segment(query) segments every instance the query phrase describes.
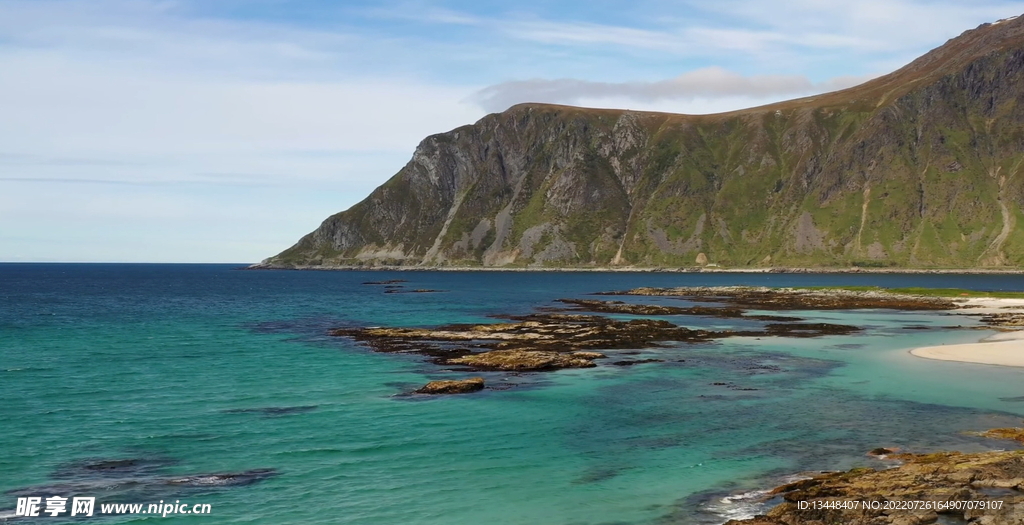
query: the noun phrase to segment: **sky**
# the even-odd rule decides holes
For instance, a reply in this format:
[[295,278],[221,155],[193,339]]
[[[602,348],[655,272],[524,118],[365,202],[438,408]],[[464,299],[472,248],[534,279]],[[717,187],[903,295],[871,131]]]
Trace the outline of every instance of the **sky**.
[[589,0],[500,2],[487,0],[336,1],[318,0],[0,0],[0,261],[79,262],[257,262],[288,247],[330,215],[354,204],[401,169],[424,136],[449,130],[525,101],[688,113],[715,113],[848,87],[896,69],[969,28],[1024,13],[1024,1],[826,0]]

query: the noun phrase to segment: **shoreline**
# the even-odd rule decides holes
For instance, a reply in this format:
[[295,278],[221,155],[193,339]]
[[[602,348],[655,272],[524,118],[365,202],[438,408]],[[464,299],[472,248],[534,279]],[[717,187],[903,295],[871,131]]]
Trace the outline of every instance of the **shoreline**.
[[1024,368],[1024,331],[1016,331],[997,334],[983,339],[979,342],[914,348],[908,352],[915,357],[927,359],[965,363]]
[[[973,343],[963,343],[912,348],[909,353],[916,357],[927,359],[976,364],[1015,367],[1024,367],[1024,330],[1014,330],[991,335]],[[964,315],[1024,313],[1024,300],[1014,299],[977,298],[963,301],[955,313]]]
[[859,267],[839,268],[812,268],[790,267],[750,268],[686,267],[495,267],[471,266],[371,266],[345,265],[337,266],[306,265],[296,266],[268,265],[262,262],[239,268],[245,270],[341,271],[388,271],[411,272],[571,272],[624,273],[714,273],[737,274],[880,274],[965,275],[969,274],[988,275],[1024,275],[1024,268],[937,268],[933,269],[921,268],[863,268]]

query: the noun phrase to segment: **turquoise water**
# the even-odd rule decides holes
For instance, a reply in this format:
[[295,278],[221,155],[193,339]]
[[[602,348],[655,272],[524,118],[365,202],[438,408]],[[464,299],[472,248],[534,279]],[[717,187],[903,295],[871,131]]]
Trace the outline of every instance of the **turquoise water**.
[[[976,324],[960,316],[882,311],[797,312],[793,315],[868,327],[864,334],[811,339],[746,338],[645,350],[632,358],[660,358],[665,362],[529,375],[484,374],[490,384],[506,388],[463,396],[428,398],[400,395],[436,378],[456,377],[418,356],[377,354],[347,340],[324,336],[328,328],[355,325],[423,325],[493,321],[490,315],[529,312],[558,298],[640,286],[751,284],[778,286],[846,284],[1022,289],[1024,280],[1011,276],[716,275],[671,274],[375,272],[249,272],[222,265],[32,265],[0,264],[0,515],[12,513],[20,488],[44,495],[94,494],[102,501],[151,503],[162,500],[212,504],[211,516],[169,516],[161,523],[570,524],[718,523],[749,508],[721,497],[763,488],[795,472],[876,464],[863,453],[880,445],[915,450],[1001,448],[1009,444],[969,436],[963,432],[1018,424],[1024,411],[1024,370],[917,359],[905,351],[919,345],[978,340],[989,332],[941,327]],[[253,483],[219,487],[168,485],[173,477],[248,471],[273,468],[275,474]],[[408,278],[407,287],[446,290],[435,294],[387,294],[363,281]],[[82,465],[133,458],[149,467],[128,472],[90,470]],[[669,320],[690,326],[731,327],[738,321],[668,316]],[[142,522],[147,516],[106,516],[96,523]]]

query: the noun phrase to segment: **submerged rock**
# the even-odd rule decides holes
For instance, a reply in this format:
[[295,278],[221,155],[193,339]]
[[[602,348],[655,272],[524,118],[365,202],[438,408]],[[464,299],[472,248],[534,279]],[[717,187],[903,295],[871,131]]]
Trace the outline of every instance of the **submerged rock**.
[[84,480],[102,478],[123,478],[135,476],[147,476],[152,475],[167,467],[177,464],[176,460],[168,458],[133,458],[111,459],[86,458],[77,460],[58,466],[50,476],[56,479],[75,479]]
[[249,408],[243,408],[229,409],[222,411],[225,413],[253,413],[262,415],[265,417],[276,417],[293,414],[303,413],[315,410],[319,407],[316,405],[306,405],[302,406],[269,407]]
[[475,392],[484,389],[485,385],[484,379],[480,377],[474,377],[461,380],[443,380],[431,381],[421,388],[416,390],[415,393],[420,394],[438,395],[439,394],[459,394]]
[[240,486],[252,484],[277,475],[276,469],[254,469],[241,472],[197,475],[171,478],[165,480],[166,483],[172,485],[184,485],[196,487],[215,486],[221,487],[228,486]]
[[624,360],[613,362],[612,365],[625,367],[648,363],[659,363],[664,361],[660,359],[641,359],[639,360]]
[[861,329],[854,326],[829,323],[778,323],[766,324],[765,329],[766,335],[790,337],[817,337],[827,335],[846,335],[860,331]]
[[51,476],[59,482],[53,484],[32,486],[10,490],[5,493],[15,497],[32,496],[48,497],[56,494],[65,496],[82,495],[93,495],[103,498],[117,498],[123,501],[135,499],[155,499],[181,495],[182,489],[197,490],[208,490],[214,487],[235,487],[253,484],[277,475],[276,469],[263,468],[236,472],[184,475],[168,475],[160,472],[163,467],[173,465],[175,461],[161,458],[150,459],[134,458],[126,459],[81,460],[59,467]]

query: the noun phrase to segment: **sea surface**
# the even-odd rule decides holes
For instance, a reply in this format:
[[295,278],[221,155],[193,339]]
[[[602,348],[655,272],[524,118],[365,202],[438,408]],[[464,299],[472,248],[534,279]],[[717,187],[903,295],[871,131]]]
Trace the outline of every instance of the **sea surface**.
[[[607,273],[241,271],[230,265],[0,264],[0,516],[13,514],[18,494],[96,496],[100,502],[153,503],[161,500],[211,504],[211,514],[8,520],[12,523],[115,523],[404,524],[716,524],[757,510],[753,495],[800,472],[884,465],[864,454],[879,445],[913,451],[999,449],[1011,444],[975,437],[967,432],[1020,424],[1024,411],[1024,369],[923,360],[907,354],[915,346],[974,341],[991,334],[970,317],[879,310],[792,313],[810,319],[864,326],[863,334],[808,339],[740,338],[643,350],[629,359],[656,358],[665,362],[521,375],[483,373],[492,389],[471,395],[431,397],[403,395],[432,379],[468,376],[441,369],[420,356],[375,353],[358,343],[325,335],[334,326],[429,326],[458,322],[496,322],[492,316],[530,313],[560,298],[642,286],[719,285],[817,286],[852,285],[958,287],[982,290],[1024,290],[1021,276]],[[693,327],[728,328],[752,321],[665,316],[670,321]],[[405,278],[404,287],[443,290],[436,293],[384,293],[384,287],[362,282]],[[669,298],[626,298],[635,302],[685,303]]]

